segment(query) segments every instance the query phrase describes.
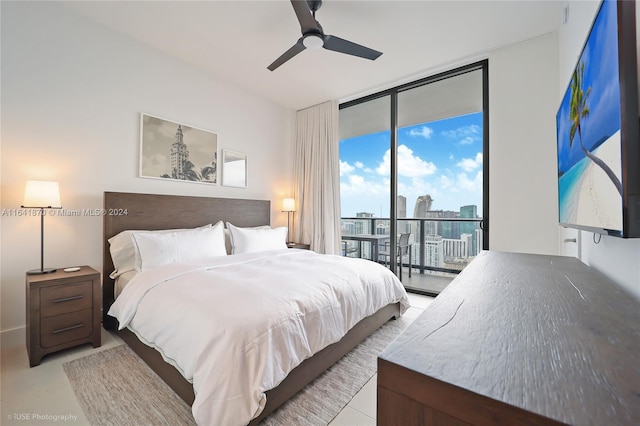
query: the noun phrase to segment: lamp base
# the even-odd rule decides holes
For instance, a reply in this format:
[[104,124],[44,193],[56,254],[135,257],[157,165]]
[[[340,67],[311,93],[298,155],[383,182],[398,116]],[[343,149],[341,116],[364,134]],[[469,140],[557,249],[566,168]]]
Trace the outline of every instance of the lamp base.
[[55,268],[45,268],[43,269],[36,269],[27,271],[26,275],[38,275],[51,273],[56,272],[57,269]]

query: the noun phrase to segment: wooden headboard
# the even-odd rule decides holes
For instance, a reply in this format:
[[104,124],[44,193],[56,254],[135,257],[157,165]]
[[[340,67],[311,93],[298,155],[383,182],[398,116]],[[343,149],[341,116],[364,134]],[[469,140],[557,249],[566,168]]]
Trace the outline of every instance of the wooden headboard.
[[109,249],[108,239],[124,230],[154,230],[178,228],[192,228],[211,223],[214,224],[221,220],[230,222],[237,226],[246,227],[270,225],[270,201],[169,195],[110,192],[104,192],[103,246],[103,268],[102,272],[103,290],[103,326],[108,329],[113,329],[116,325],[116,319],[106,315],[114,299],[114,280],[109,277],[114,268]]

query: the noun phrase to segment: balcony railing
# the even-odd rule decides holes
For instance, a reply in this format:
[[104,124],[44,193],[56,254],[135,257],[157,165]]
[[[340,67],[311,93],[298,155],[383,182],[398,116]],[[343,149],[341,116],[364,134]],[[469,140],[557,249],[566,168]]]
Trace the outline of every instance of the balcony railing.
[[[411,234],[411,256],[402,256],[403,267],[411,267],[423,274],[427,271],[433,271],[457,274],[482,250],[483,245],[481,225],[483,218],[403,218],[397,220],[397,229],[398,235],[405,233]],[[390,235],[390,218],[380,218],[344,217],[340,219],[343,238],[343,255],[347,256],[367,258],[374,261],[381,262],[388,260],[379,255],[375,260],[375,254],[383,251],[382,244],[389,244],[390,237],[386,242],[379,240],[366,241],[366,238],[358,239],[352,236],[364,235]],[[375,244],[379,245],[376,249]]]

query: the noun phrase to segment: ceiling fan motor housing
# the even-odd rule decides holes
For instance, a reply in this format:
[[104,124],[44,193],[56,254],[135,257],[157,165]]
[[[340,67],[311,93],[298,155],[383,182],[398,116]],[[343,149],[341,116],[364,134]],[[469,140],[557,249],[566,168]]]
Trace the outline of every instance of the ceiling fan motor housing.
[[303,43],[306,48],[313,49],[318,49],[324,46],[324,41],[322,35],[317,33],[310,33],[305,35],[303,39]]

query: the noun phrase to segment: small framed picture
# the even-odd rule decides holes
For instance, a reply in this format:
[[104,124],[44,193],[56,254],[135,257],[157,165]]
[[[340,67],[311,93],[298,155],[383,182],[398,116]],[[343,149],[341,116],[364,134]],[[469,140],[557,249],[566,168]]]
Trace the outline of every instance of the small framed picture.
[[229,150],[222,150],[222,185],[226,186],[247,188],[247,154]]
[[209,131],[141,113],[140,156],[140,164],[139,171],[140,177],[149,178],[166,179],[185,182],[193,182],[216,185],[218,180],[217,165],[217,134]]

